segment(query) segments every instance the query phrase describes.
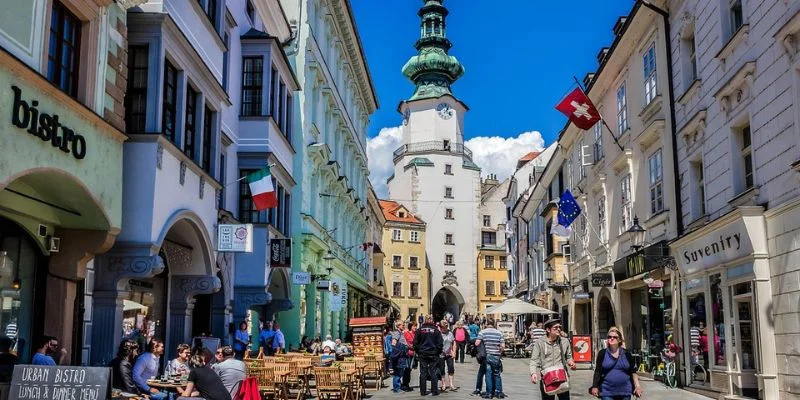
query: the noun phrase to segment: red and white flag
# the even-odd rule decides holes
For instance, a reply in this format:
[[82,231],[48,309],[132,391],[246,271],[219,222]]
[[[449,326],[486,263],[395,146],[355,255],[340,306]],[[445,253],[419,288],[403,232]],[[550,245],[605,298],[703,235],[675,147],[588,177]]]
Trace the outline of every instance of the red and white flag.
[[578,87],[565,97],[555,108],[567,116],[572,123],[582,130],[589,130],[601,119],[600,115],[596,108],[591,101],[582,90]]

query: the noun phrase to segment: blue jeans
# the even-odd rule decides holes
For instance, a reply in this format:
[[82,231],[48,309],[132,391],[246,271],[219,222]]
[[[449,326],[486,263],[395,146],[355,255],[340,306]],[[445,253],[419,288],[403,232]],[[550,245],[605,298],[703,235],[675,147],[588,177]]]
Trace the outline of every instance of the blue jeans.
[[392,389],[395,391],[399,391],[401,390],[401,386],[404,369],[405,368],[394,368],[393,372],[393,376],[392,380],[393,384]]
[[476,389],[477,391],[481,391],[483,387],[484,380],[486,373],[486,363],[485,361],[481,363],[480,364],[477,377],[476,385]]
[[501,377],[502,367],[500,356],[496,355],[487,355],[486,363],[486,374],[485,378],[486,382],[486,394],[491,395],[497,395],[502,393],[502,381]]
[[630,400],[631,398],[631,396],[627,395],[625,396],[601,396],[601,400]]
[[161,400],[166,399],[170,396],[169,395],[166,391],[160,391],[156,394],[148,393],[150,398],[150,399]]

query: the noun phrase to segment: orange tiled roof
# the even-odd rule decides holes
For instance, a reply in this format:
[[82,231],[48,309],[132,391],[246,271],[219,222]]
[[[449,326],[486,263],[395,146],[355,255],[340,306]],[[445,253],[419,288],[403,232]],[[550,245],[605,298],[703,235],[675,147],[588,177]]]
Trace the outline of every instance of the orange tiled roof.
[[406,210],[404,211],[406,212],[405,217],[399,217],[396,212],[401,208],[406,208],[401,204],[395,201],[383,200],[379,200],[379,203],[382,210],[383,214],[387,221],[408,223],[423,224],[424,222]]
[[519,161],[530,161],[536,158],[540,153],[540,152],[533,151],[531,152],[530,152],[521,158],[520,159]]

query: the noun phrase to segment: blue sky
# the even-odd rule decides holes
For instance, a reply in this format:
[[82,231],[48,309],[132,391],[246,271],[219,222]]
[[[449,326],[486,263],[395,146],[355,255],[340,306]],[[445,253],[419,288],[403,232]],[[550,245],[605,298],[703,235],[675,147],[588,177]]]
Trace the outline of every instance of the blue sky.
[[[465,120],[465,139],[472,139],[470,149],[481,155],[481,146],[516,149],[494,165],[481,165],[485,171],[506,177],[520,154],[553,142],[567,119],[553,108],[574,84],[573,76],[580,78],[597,68],[596,56],[601,47],[610,45],[613,39],[612,28],[618,17],[627,14],[633,5],[633,0],[591,0],[576,1],[510,0],[506,1],[444,0],[450,12],[447,21],[447,35],[454,45],[450,52],[464,64],[467,73],[453,86],[454,93],[471,108]],[[373,138],[369,156],[376,190],[381,191],[379,181],[388,176],[383,170],[392,161],[384,156],[396,147],[397,133],[386,130],[401,124],[401,117],[396,111],[397,103],[413,94],[413,85],[399,72],[405,62],[416,53],[413,45],[419,34],[419,19],[417,12],[423,0],[351,0],[359,31],[381,107],[372,117],[368,135]],[[540,132],[543,140],[534,141],[529,134],[526,140],[503,143],[487,140],[493,137],[514,139],[527,132]],[[485,164],[495,163],[497,154],[486,153],[483,158]]]

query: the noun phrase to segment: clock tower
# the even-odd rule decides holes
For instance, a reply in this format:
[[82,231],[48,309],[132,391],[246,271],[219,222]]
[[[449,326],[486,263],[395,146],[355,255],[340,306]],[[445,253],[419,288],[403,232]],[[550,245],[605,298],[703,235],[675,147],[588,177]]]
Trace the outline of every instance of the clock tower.
[[[398,110],[403,117],[402,135],[403,143],[394,153],[394,174],[388,180],[390,198],[403,204],[426,222],[426,250],[431,279],[431,310],[421,310],[422,313],[433,313],[438,319],[450,314],[457,320],[464,313],[477,314],[477,248],[480,244],[480,225],[478,209],[481,197],[480,169],[473,161],[471,151],[464,146],[464,116],[469,108],[453,94],[450,86],[464,74],[464,67],[455,57],[449,54],[452,44],[446,36],[446,18],[449,13],[442,0],[424,0],[418,14],[421,19],[420,37],[415,44],[417,52],[403,67],[402,72],[416,86],[410,98],[399,103]],[[386,279],[394,282],[395,276]]]

